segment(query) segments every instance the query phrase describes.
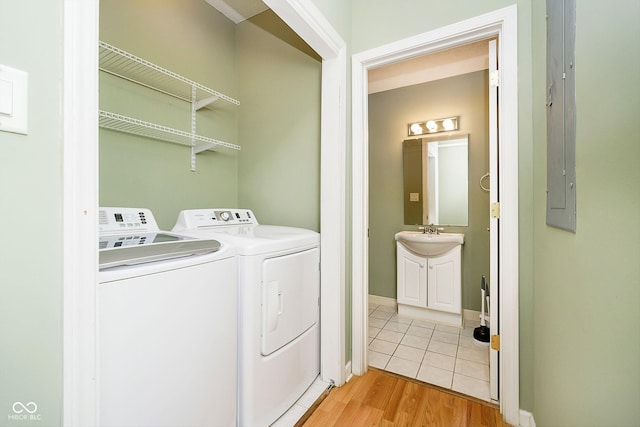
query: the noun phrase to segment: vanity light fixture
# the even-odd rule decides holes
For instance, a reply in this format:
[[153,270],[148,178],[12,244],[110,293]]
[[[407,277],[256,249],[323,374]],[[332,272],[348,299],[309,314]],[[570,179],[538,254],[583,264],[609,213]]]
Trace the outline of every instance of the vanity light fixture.
[[459,115],[454,117],[428,120],[428,121],[412,123],[408,124],[408,136],[416,136],[434,133],[452,131],[459,129]]

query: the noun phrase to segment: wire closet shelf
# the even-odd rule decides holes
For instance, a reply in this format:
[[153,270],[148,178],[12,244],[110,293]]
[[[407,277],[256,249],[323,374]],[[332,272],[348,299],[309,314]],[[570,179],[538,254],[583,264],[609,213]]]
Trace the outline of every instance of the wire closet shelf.
[[121,132],[179,144],[187,146],[192,146],[194,140],[200,143],[195,148],[195,152],[198,153],[219,146],[237,150],[240,150],[240,146],[226,142],[183,131],[148,122],[106,111],[99,110],[99,123],[100,127]]
[[196,134],[196,111],[205,108],[212,108],[213,104],[219,101],[225,102],[236,106],[241,105],[239,101],[226,95],[109,44],[99,41],[99,70],[114,76],[182,100],[191,104],[191,132],[176,129],[103,110],[99,110],[99,123],[100,127],[121,132],[179,144],[191,147],[191,167],[195,172],[195,155],[206,150],[216,150],[221,147],[239,151],[241,146]]
[[196,110],[206,107],[218,100],[223,100],[235,105],[240,105],[239,101],[187,78],[104,42],[99,41],[99,70],[150,88],[189,102],[193,102],[192,93],[195,87],[195,96]]

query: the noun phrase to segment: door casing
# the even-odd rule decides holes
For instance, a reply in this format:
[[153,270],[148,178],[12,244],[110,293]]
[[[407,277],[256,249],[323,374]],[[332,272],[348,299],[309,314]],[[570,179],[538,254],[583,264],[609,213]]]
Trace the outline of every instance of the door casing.
[[497,184],[501,198],[500,202],[499,243],[501,250],[498,272],[501,304],[499,308],[501,345],[500,381],[499,388],[501,413],[509,424],[519,425],[519,359],[518,274],[519,267],[518,248],[518,107],[517,68],[517,4],[504,8],[422,34],[398,41],[353,55],[352,62],[352,167],[353,175],[352,198],[353,225],[352,232],[352,299],[353,303],[352,358],[352,372],[357,375],[363,375],[367,369],[368,259],[368,194],[368,70],[374,68],[422,55],[493,37],[499,38],[498,56],[500,65],[499,126],[499,160],[500,176]]

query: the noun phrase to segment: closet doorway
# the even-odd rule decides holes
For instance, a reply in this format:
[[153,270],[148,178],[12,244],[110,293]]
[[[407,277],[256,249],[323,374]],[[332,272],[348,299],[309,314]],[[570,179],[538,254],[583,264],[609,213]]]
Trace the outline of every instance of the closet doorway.
[[[95,323],[96,316],[95,288],[97,268],[98,144],[98,28],[99,0],[88,0],[83,2],[65,1],[63,34],[64,60],[63,91],[64,152],[63,225],[65,234],[63,243],[63,302],[64,306],[63,347],[63,421],[68,426],[94,426],[97,418]],[[345,97],[339,95],[346,91],[346,44],[313,3],[294,0],[265,0],[266,4],[322,57],[321,192],[321,246],[337,248],[323,256],[321,271],[321,315],[323,319],[321,337],[321,369],[323,378],[342,386],[348,374],[345,364],[345,269],[343,260],[345,251],[345,211],[346,105]]]

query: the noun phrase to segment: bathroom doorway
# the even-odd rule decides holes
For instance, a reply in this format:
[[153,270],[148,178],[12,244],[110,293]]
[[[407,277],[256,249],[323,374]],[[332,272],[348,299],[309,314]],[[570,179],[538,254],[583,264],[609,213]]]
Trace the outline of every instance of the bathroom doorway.
[[[479,344],[473,338],[474,329],[480,326],[481,295],[480,282],[484,275],[490,284],[489,179],[481,179],[489,174],[489,40],[485,39],[373,69],[368,72],[369,158],[369,198],[368,365],[446,388],[489,402],[498,400],[497,388],[491,394],[488,343]],[[460,268],[461,280],[453,291],[463,310],[461,314],[449,314],[451,307],[443,307],[444,311],[416,307],[401,305],[400,310],[417,310],[432,318],[428,321],[398,314],[396,291],[396,244],[393,236],[400,230],[417,231],[419,226],[432,223],[446,233],[457,233],[464,236]],[[457,129],[414,136],[409,124],[454,116]],[[433,285],[420,291],[425,301],[430,298]],[[406,184],[412,187],[414,203],[409,201]]]
[[495,165],[502,173],[493,186],[500,192],[499,213],[490,219],[490,227],[497,236],[498,247],[503,249],[496,258],[500,264],[491,280],[496,287],[495,296],[500,295],[501,302],[496,309],[502,322],[492,334],[499,335],[502,343],[500,349],[501,360],[496,377],[501,411],[509,423],[517,423],[519,411],[518,376],[518,291],[518,216],[517,195],[518,191],[517,156],[517,39],[516,31],[517,6],[511,6],[411,38],[354,55],[353,70],[353,219],[353,350],[352,369],[355,374],[361,374],[367,371],[368,330],[369,238],[369,161],[368,72],[378,67],[494,37],[500,40],[497,53],[501,64],[498,101],[500,122],[495,136],[500,138],[497,156],[501,161]]

